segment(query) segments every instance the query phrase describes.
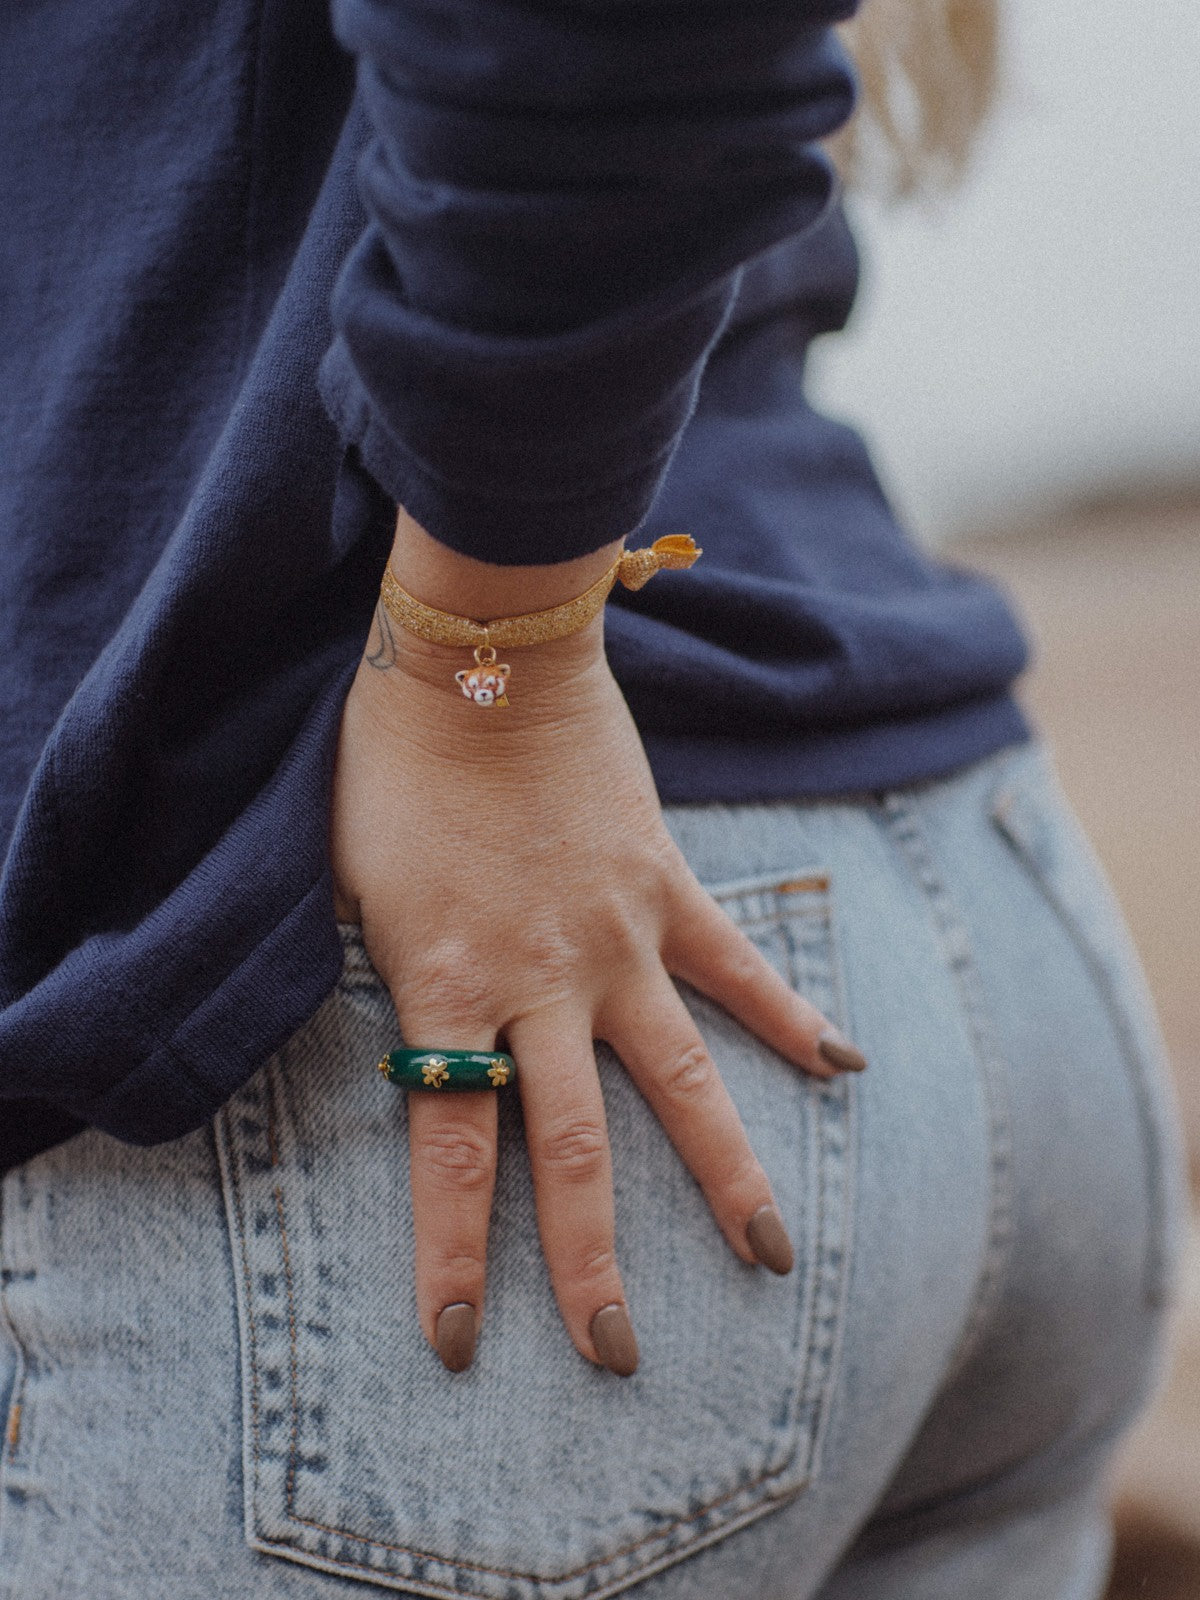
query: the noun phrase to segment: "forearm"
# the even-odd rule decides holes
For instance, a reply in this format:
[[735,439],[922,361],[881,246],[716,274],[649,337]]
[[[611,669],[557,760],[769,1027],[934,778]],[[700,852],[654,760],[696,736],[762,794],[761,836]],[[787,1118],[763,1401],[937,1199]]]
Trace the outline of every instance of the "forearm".
[[853,9],[853,0],[739,0],[701,5],[599,0],[550,8],[533,0],[425,0],[410,6],[336,0],[338,37],[359,56],[360,97],[374,131],[362,168],[369,223],[340,278],[333,306],[338,337],[324,365],[323,388],[332,413],[376,479],[436,540],[497,565],[556,562],[585,555],[641,523],[692,411],[703,367],[733,302],[740,263],[817,220],[835,181],[819,142],[851,111],[854,78],[828,23]]

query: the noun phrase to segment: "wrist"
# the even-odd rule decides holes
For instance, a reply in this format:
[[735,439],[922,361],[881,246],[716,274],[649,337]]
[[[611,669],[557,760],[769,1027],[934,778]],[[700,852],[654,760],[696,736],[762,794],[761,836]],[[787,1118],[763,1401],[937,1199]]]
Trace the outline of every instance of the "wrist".
[[515,689],[514,699],[502,708],[503,716],[495,717],[468,698],[458,674],[476,672],[476,652],[468,645],[445,644],[424,639],[397,625],[380,601],[365,660],[395,693],[428,690],[438,705],[448,700],[467,726],[508,724],[520,708],[541,714],[579,678],[586,677],[598,668],[606,669],[602,612],[584,627],[567,636],[533,644],[496,649],[496,667],[510,669]]
[[490,712],[509,709],[508,684],[513,668],[500,654],[515,653],[533,661],[524,686],[531,696],[526,703],[536,720],[568,682],[603,681],[603,617],[604,604],[616,581],[636,591],[662,568],[687,569],[703,554],[689,535],[672,533],[646,548],[624,553],[620,541],[560,567],[500,568],[442,549],[401,510],[391,558],[383,575],[376,617],[378,644],[368,643],[365,659],[369,666],[432,688],[449,651],[471,650],[471,662],[454,670],[454,679],[467,705]]
[[[435,717],[451,713],[448,728],[461,723],[463,711],[502,710],[506,722],[511,714],[505,691],[509,669],[520,677],[521,722],[541,718],[569,684],[603,661],[603,599],[622,545],[620,540],[586,557],[549,567],[502,567],[456,553],[431,538],[401,509],[364,662],[383,679],[386,694],[433,693]],[[522,633],[511,639],[512,623],[500,624],[494,646],[483,625],[501,619],[548,618],[555,629],[564,603],[590,592],[595,601],[563,618],[571,631],[539,638]],[[415,706],[407,706],[405,716],[416,715]],[[448,708],[446,695],[459,703]]]
[[532,566],[503,566],[460,554],[432,538],[401,507],[388,564],[399,583],[416,598],[437,609],[482,621],[547,609],[579,595],[607,571],[621,554],[623,539],[614,540],[588,555],[560,563]]
[[467,761],[513,746],[523,747],[527,735],[577,720],[598,697],[617,692],[604,654],[602,611],[584,628],[560,638],[498,652],[497,666],[511,668],[516,691],[512,699],[486,708],[467,695],[460,674],[476,671],[475,652],[469,647],[442,644],[417,636],[393,622],[381,598],[355,682],[353,697],[392,738],[421,743],[444,754],[453,752]]

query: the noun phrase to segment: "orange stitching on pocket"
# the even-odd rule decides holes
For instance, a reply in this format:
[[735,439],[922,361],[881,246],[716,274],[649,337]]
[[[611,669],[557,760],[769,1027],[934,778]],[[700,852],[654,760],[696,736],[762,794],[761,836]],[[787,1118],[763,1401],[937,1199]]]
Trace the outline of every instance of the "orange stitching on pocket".
[[825,893],[830,889],[831,881],[828,875],[816,874],[791,880],[776,885],[776,893]]
[[16,1380],[13,1386],[4,1438],[4,1453],[10,1462],[15,1460],[20,1436],[24,1392],[30,1364],[24,1346],[18,1336],[6,1311],[0,1308],[3,1313],[5,1326],[17,1351],[18,1365]]
[[15,1457],[19,1439],[22,1409],[21,1401],[15,1401],[10,1409],[6,1431],[6,1444],[10,1460]]

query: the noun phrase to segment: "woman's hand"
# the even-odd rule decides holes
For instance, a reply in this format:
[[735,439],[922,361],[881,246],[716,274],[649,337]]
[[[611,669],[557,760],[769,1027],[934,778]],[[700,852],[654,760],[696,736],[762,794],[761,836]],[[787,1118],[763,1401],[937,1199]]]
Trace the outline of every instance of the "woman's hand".
[[[580,1354],[623,1374],[634,1370],[638,1354],[615,1256],[610,1153],[592,1040],[608,1040],[645,1096],[704,1193],[731,1247],[744,1260],[787,1272],[792,1254],[768,1182],[671,974],[709,995],[785,1057],[822,1078],[862,1059],[780,976],[701,888],[667,831],[637,732],[603,655],[601,619],[570,638],[512,653],[511,706],[484,710],[466,700],[453,681],[465,652],[427,644],[395,629],[381,609],[345,707],[333,789],[331,849],[339,917],[361,923],[367,951],[393,997],[404,1041],[412,1046],[490,1049],[502,1038],[516,1059],[542,1242],[563,1319]],[[449,1367],[469,1364],[483,1304],[487,1235],[496,1162],[496,1094],[417,1092],[408,1097],[418,1306],[423,1330]]]

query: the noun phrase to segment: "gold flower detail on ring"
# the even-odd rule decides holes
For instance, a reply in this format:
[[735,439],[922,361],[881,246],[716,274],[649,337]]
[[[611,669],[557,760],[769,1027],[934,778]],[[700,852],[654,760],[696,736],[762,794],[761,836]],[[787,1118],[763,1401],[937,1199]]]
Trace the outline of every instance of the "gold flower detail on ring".
[[423,1086],[435,1088],[439,1088],[449,1079],[448,1064],[445,1057],[435,1056],[428,1059],[422,1066]]
[[499,1087],[507,1084],[509,1077],[509,1068],[507,1064],[499,1060],[493,1059],[491,1066],[486,1070],[493,1087]]

